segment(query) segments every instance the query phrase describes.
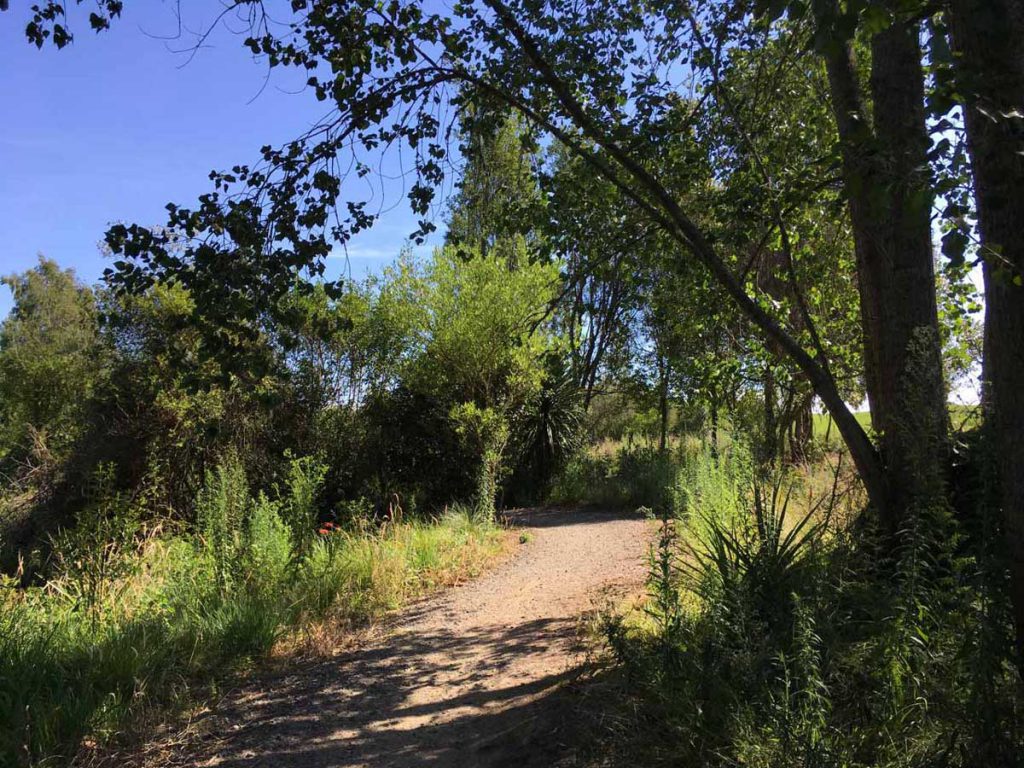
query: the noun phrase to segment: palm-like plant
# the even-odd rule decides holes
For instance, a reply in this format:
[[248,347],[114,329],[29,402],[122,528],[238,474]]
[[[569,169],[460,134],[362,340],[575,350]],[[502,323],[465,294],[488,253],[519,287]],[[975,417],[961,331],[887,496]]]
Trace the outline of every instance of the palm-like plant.
[[[771,635],[790,633],[794,595],[804,594],[811,586],[807,580],[808,570],[829,522],[836,493],[818,500],[791,525],[789,518],[792,487],[781,472],[769,481],[755,480],[752,491],[752,518],[741,521],[727,521],[715,518],[704,518],[704,533],[698,536],[686,566],[694,578],[695,588],[708,605],[714,605],[741,624],[753,619],[763,625]],[[747,631],[742,627],[736,626],[738,632]]]
[[515,450],[519,460],[515,475],[519,485],[527,485],[535,498],[543,496],[553,477],[569,458],[582,447],[583,410],[579,390],[571,376],[559,367],[552,365],[539,392],[523,410],[516,426]]

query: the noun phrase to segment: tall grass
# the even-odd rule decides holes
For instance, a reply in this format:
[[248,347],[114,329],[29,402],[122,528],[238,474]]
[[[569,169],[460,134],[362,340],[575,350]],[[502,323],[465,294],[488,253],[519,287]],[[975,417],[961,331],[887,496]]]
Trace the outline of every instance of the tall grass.
[[86,580],[92,585],[85,593],[79,585],[83,565],[66,542],[57,541],[57,552],[64,552],[46,584],[22,588],[13,577],[0,582],[0,765],[65,765],[89,743],[113,740],[170,707],[191,702],[203,689],[269,652],[282,637],[315,620],[363,621],[397,607],[412,596],[480,569],[500,546],[497,530],[458,511],[438,521],[343,529],[333,525],[298,534],[282,518],[282,510],[290,511],[292,524],[309,509],[310,487],[297,481],[303,497],[274,500],[250,496],[244,476],[230,458],[208,476],[199,500],[197,532],[143,534],[138,528],[116,554],[109,550],[103,569]]
[[660,515],[666,512],[686,520],[699,508],[702,515],[725,519],[742,506],[741,498],[749,492],[753,469],[749,448],[741,441],[728,441],[719,451],[713,452],[697,438],[689,436],[676,442],[670,449],[662,451],[649,444],[620,443],[614,444],[605,443],[588,452],[582,452],[570,460],[553,482],[550,501],[560,504],[591,504],[623,508],[645,508]]
[[1024,764],[1024,692],[1014,672],[1005,584],[984,574],[1004,571],[985,549],[990,539],[972,539],[945,510],[913,510],[895,544],[874,531],[866,518],[853,527],[840,507],[855,505],[858,497],[845,494],[832,463],[833,482],[823,482],[827,466],[785,473],[753,471],[734,453],[719,460],[698,451],[679,473],[686,485],[680,517],[663,515],[661,536],[651,558],[649,597],[642,612],[607,616],[603,627],[610,649],[624,674],[619,713],[604,720],[616,728],[602,750],[620,750],[627,764],[729,766],[1018,766]]

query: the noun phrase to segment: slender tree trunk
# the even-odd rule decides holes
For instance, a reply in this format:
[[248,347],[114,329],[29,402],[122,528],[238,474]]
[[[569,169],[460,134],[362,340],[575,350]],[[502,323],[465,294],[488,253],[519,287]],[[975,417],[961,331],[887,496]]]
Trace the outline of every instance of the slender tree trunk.
[[1024,675],[1024,439],[1024,239],[1021,228],[1024,223],[1024,99],[1024,0],[952,0],[950,6],[954,43],[958,53],[957,86],[966,97],[965,119],[982,243],[985,254],[983,269],[986,297],[984,383],[985,422],[998,464],[999,494],[1010,558],[1013,608],[1017,632],[1018,665]]
[[762,455],[761,460],[766,464],[773,461],[776,457],[776,448],[778,436],[776,409],[776,391],[774,370],[770,361],[765,367],[762,380],[763,392],[763,416]]
[[[763,417],[760,460],[766,464],[774,461],[779,456],[778,445],[783,432],[784,414],[778,414],[774,365],[776,360],[785,359],[784,353],[776,343],[769,341],[766,346],[768,358],[765,362],[762,377]],[[772,299],[779,302],[792,298],[792,286],[779,276],[786,262],[785,254],[778,251],[770,251],[759,257],[755,283],[759,290],[763,291]],[[790,326],[797,332],[803,330],[802,318],[796,313],[790,312]]]
[[718,433],[719,411],[716,399],[712,399],[710,406],[710,420],[711,424],[710,439],[710,449],[712,459],[717,463],[718,455]]
[[667,447],[669,412],[668,386],[669,378],[669,371],[667,357],[661,356],[659,360],[660,383],[659,390],[660,422],[660,431],[659,450],[664,453]]
[[889,494],[887,509],[879,510],[890,532],[897,531],[908,506],[928,506],[944,498],[943,475],[946,456],[946,409],[938,326],[930,219],[932,195],[927,162],[928,139],[924,114],[923,79],[917,24],[898,22],[873,37],[870,87],[874,114],[874,130],[869,124],[849,46],[833,46],[825,54],[834,111],[842,147],[844,178],[852,221],[860,287],[866,381],[873,424],[880,437]]

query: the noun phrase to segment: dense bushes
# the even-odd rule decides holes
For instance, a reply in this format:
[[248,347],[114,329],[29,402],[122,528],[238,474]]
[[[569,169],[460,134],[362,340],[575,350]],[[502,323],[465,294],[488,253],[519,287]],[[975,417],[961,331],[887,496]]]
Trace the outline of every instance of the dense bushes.
[[627,442],[610,450],[608,442],[574,457],[553,484],[554,501],[646,509],[661,517],[661,533],[651,554],[647,595],[639,611],[606,614],[603,635],[621,674],[616,700],[603,703],[601,751],[619,755],[612,764],[734,766],[1015,766],[1024,764],[1023,697],[1015,671],[1005,563],[996,517],[980,476],[961,491],[959,516],[942,507],[915,510],[895,540],[873,526],[856,479],[841,454],[821,449],[817,463],[782,467],[757,463],[748,438],[734,432],[717,451],[685,437],[667,452]]
[[679,468],[678,462],[672,454],[661,452],[650,446],[631,447],[627,446],[610,455],[590,452],[582,452],[569,459],[565,467],[555,478],[550,495],[551,502],[562,504],[588,503],[612,507],[659,509],[672,506]]
[[688,477],[682,518],[664,512],[659,546],[652,555],[648,597],[643,615],[609,615],[604,626],[611,650],[627,675],[626,694],[631,712],[611,743],[630,753],[630,764],[789,766],[1020,766],[1024,749],[1020,684],[1014,673],[1005,585],[984,575],[1003,572],[990,551],[991,537],[974,539],[942,511],[919,511],[893,549],[867,525],[847,527],[838,483],[808,498],[813,476],[760,477],[734,458],[717,463],[700,453],[682,473]]
[[[102,465],[110,468],[110,483],[128,498],[145,498],[140,515],[191,523],[199,512],[192,506],[205,475],[223,455],[231,454],[256,488],[283,486],[295,481],[284,458],[289,451],[316,457],[327,466],[317,508],[332,511],[366,499],[371,514],[381,515],[397,503],[407,512],[428,515],[457,500],[490,509],[518,465],[534,464],[547,446],[539,439],[561,423],[548,368],[560,343],[552,323],[540,323],[558,276],[554,265],[524,264],[515,269],[494,255],[466,261],[452,249],[440,249],[424,264],[405,256],[383,274],[330,296],[322,285],[302,283],[283,299],[280,319],[231,342],[254,366],[243,371],[209,347],[196,320],[197,302],[181,285],[153,285],[140,295],[93,292],[50,261],[8,282],[15,290],[15,310],[0,328],[0,472],[7,479],[0,491],[0,561],[10,570],[21,551],[33,572],[45,556],[47,531],[70,524],[88,500],[90,479]],[[485,413],[491,426],[483,435],[464,416]]]
[[687,437],[668,450],[662,451],[648,443],[603,444],[599,449],[577,451],[554,478],[548,499],[557,504],[591,504],[630,509],[644,508],[659,513],[666,511],[683,518],[698,508],[719,515],[735,508],[752,475],[750,452],[743,443],[733,443],[721,451],[718,459],[695,438]]
[[497,547],[496,530],[457,511],[435,524],[417,522],[347,528],[328,523],[317,531],[309,503],[319,490],[322,468],[306,458],[291,461],[290,482],[281,499],[252,494],[238,458],[230,456],[207,474],[196,503],[196,532],[142,527],[132,504],[118,494],[100,496],[81,512],[77,526],[56,537],[48,580],[24,590],[10,577],[0,583],[0,764],[34,764],[67,760],[75,754],[83,737],[102,740],[117,736],[156,708],[174,704],[193,688],[217,680],[249,659],[267,654],[283,634],[329,615],[334,620],[359,621],[398,606],[413,593],[478,570]]
[[557,420],[549,396],[547,362],[560,344],[552,322],[542,322],[558,276],[556,264],[509,263],[513,250],[467,260],[448,248],[421,265],[405,255],[381,276],[330,294],[322,284],[298,283],[270,319],[234,329],[212,347],[193,295],[180,284],[152,284],[136,295],[89,289],[49,260],[7,283],[14,290],[15,308],[0,327],[0,562],[4,570],[0,596],[0,764],[59,762],[74,755],[84,737],[102,741],[236,667],[269,651],[283,634],[323,619],[360,620],[396,606],[412,593],[476,570],[497,544],[489,519],[503,482]]

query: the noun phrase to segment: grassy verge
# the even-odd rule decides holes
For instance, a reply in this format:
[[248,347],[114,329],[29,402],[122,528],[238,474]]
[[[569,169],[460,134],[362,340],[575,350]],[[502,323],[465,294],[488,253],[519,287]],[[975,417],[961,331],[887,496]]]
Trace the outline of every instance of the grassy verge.
[[215,685],[315,623],[367,621],[430,589],[477,573],[503,546],[499,529],[457,511],[439,520],[347,529],[330,526],[299,537],[289,526],[288,503],[250,497],[229,474],[209,477],[197,532],[140,532],[136,525],[124,525],[124,537],[111,527],[109,510],[95,517],[97,530],[82,519],[74,536],[57,543],[62,562],[45,584],[22,589],[9,579],[0,588],[0,765],[65,765],[86,745],[121,740],[139,724],[157,719],[176,707],[187,706]]

